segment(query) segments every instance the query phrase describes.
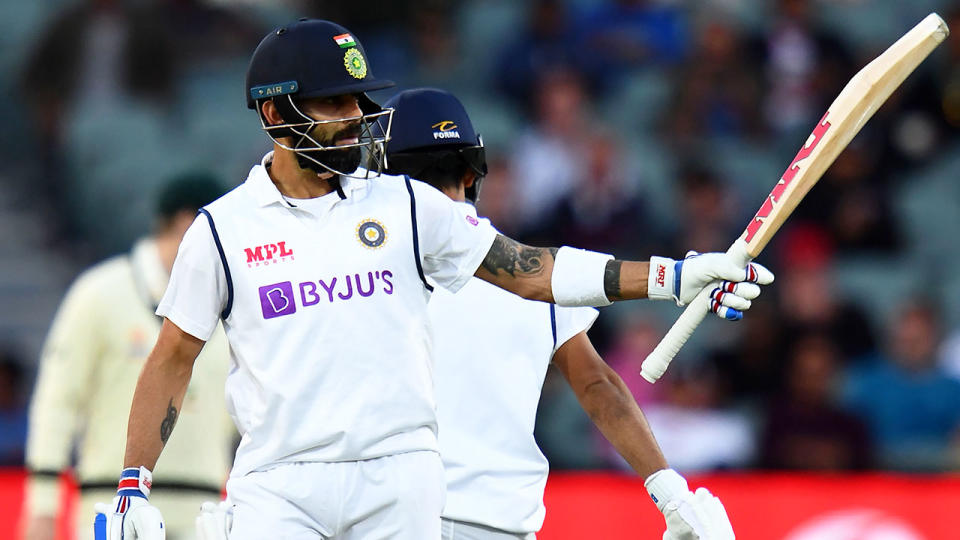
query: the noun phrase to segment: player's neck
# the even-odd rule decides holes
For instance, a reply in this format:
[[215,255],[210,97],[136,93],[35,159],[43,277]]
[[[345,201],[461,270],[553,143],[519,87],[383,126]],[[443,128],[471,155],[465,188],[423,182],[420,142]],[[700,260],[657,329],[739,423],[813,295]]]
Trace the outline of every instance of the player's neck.
[[268,170],[271,179],[281,194],[287,197],[298,199],[306,199],[319,197],[331,192],[333,188],[327,180],[332,177],[332,173],[319,175],[314,171],[300,167],[294,153],[277,147],[274,152],[274,157],[271,166]]

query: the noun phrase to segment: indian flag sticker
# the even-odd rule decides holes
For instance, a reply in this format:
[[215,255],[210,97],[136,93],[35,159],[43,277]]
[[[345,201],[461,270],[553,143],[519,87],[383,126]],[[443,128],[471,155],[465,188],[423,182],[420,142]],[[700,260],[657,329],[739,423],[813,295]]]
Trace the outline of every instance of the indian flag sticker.
[[348,33],[343,34],[339,35],[333,37],[334,41],[342,48],[347,48],[352,47],[356,45],[354,38]]

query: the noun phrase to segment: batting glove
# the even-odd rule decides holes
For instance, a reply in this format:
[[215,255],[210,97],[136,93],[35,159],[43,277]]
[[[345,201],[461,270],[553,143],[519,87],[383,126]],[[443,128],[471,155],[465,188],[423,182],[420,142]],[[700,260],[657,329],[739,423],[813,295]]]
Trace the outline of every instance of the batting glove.
[[127,468],[122,471],[117,493],[111,505],[104,503],[96,503],[95,508],[96,514],[94,526],[94,540],[165,540],[165,529],[163,519],[159,510],[147,502],[152,482],[152,473],[144,467],[138,468]]
[[695,493],[690,493],[686,480],[672,469],[663,469],[651,475],[645,482],[648,492],[660,511],[664,514],[667,528],[663,535],[663,540],[735,540],[735,535],[722,503],[705,488],[698,488]]
[[720,317],[729,320],[741,320],[744,311],[750,308],[752,300],[760,294],[760,286],[772,283],[774,279],[773,273],[760,264],[750,263],[745,267],[735,263],[729,255],[724,253],[708,253],[700,254],[691,250],[684,259],[678,261],[662,257],[651,257],[648,281],[648,298],[656,300],[673,300],[680,306],[685,305],[693,300],[701,290],[708,286],[712,286],[711,301],[711,311]]
[[197,540],[227,540],[232,525],[233,517],[233,507],[228,501],[224,500],[217,503],[210,501],[204,502],[201,506],[201,511],[196,521]]

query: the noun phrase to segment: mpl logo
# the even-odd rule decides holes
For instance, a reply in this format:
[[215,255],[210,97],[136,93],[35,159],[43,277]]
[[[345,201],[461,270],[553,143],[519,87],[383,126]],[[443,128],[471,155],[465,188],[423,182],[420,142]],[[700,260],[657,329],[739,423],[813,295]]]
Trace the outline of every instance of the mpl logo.
[[247,259],[247,263],[248,267],[265,266],[294,259],[294,254],[292,249],[287,249],[285,240],[280,242],[262,245],[244,249]]
[[292,283],[289,281],[263,286],[259,288],[259,295],[264,319],[269,319],[281,316],[292,314],[296,312],[296,306],[294,298]]

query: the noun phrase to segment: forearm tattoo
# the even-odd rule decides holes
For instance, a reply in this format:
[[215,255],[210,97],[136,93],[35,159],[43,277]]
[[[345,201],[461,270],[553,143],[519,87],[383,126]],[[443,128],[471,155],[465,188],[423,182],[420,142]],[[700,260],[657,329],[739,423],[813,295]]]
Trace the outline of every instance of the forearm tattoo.
[[606,263],[604,274],[604,291],[607,297],[612,300],[617,299],[621,299],[621,271],[622,261],[613,259]]
[[160,427],[160,434],[161,440],[165,445],[172,432],[177,420],[178,412],[174,405],[171,397],[165,417],[163,420]]
[[524,245],[502,235],[498,235],[482,263],[482,267],[496,276],[501,270],[514,277],[519,274],[534,275],[539,273],[543,268],[546,255],[553,257],[557,254],[557,248],[539,248]]

